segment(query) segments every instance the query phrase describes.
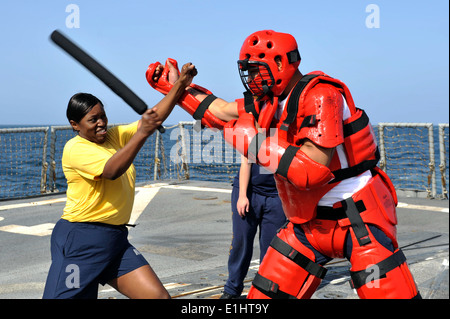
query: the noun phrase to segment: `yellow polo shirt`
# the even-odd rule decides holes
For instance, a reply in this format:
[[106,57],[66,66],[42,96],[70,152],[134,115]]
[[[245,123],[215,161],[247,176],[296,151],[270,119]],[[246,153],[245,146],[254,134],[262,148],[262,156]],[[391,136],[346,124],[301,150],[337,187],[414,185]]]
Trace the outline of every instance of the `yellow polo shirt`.
[[102,144],[93,143],[79,136],[73,138],[67,142],[63,150],[62,163],[63,171],[67,180],[67,201],[62,218],[71,222],[100,222],[115,225],[125,224],[129,221],[134,201],[136,172],[133,163],[124,174],[115,180],[110,180],[100,177],[107,161],[130,140],[136,131],[138,122],[127,125],[119,126],[108,129],[106,141]]

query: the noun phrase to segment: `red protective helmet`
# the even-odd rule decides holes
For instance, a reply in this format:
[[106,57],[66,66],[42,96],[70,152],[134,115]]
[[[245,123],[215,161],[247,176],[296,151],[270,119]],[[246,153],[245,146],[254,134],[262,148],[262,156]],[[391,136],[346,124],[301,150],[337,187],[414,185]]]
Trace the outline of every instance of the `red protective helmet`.
[[[296,40],[291,34],[277,32],[270,30],[264,30],[255,32],[246,38],[240,52],[238,64],[241,79],[245,87],[249,91],[260,100],[267,95],[280,96],[284,90],[297,69],[301,60]],[[279,70],[276,60],[281,60],[281,69]]]

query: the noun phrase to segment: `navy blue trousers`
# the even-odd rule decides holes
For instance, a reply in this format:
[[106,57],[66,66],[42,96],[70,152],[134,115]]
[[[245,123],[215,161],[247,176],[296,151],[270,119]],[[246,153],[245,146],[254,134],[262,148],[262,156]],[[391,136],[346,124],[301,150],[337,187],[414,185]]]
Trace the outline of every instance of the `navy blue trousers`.
[[93,299],[97,298],[99,284],[103,285],[108,282],[140,267],[148,264],[144,257],[128,241],[128,231],[125,226],[112,226],[96,223],[74,223],[60,219],[55,226],[51,238],[51,253],[52,261],[45,286],[43,299]]
[[233,235],[228,262],[228,272],[229,276],[223,291],[229,294],[238,296],[241,295],[243,288],[243,282],[247,274],[252,257],[254,240],[259,227],[260,262],[262,260],[269,246],[271,241],[276,234],[278,229],[286,222],[286,218],[284,214],[279,196],[271,197],[262,195],[254,192],[248,195],[250,205],[245,217],[241,218],[237,211],[237,202],[239,195],[239,187],[233,187],[231,198],[232,215]]

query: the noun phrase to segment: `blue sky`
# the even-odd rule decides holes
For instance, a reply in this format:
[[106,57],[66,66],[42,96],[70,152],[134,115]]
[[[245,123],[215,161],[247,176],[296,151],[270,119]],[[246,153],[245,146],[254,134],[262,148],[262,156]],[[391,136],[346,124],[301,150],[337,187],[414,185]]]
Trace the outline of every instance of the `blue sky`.
[[[447,0],[413,1],[399,0],[344,0],[340,1],[322,0],[313,1],[293,0],[246,0],[177,0],[155,1],[132,0],[128,1],[60,0],[48,1],[2,0],[0,7],[0,29],[1,39],[0,62],[0,125],[19,124],[43,125],[67,123],[65,112],[68,100],[75,92],[89,92],[100,98],[105,104],[110,123],[126,123],[140,118],[123,101],[73,59],[49,41],[49,34],[57,28],[71,38],[122,80],[151,107],[163,96],[151,88],[145,80],[145,72],[149,64],[156,61],[164,62],[167,57],[175,58],[181,64],[192,61],[200,72],[193,82],[209,89],[216,95],[230,101],[241,97],[244,90],[238,74],[236,62],[241,45],[247,36],[257,30],[268,29],[290,33],[296,37],[302,57],[300,69],[303,74],[318,69],[345,82],[349,87],[357,104],[367,111],[373,124],[381,122],[417,122],[448,123],[449,111],[449,9]],[[65,21],[72,12],[65,12],[69,4],[75,4],[79,9],[79,28],[68,28]],[[365,12],[370,3],[379,7],[379,28],[368,28],[365,21],[373,12]],[[165,123],[170,124],[183,120],[192,120],[189,115],[177,107]]]

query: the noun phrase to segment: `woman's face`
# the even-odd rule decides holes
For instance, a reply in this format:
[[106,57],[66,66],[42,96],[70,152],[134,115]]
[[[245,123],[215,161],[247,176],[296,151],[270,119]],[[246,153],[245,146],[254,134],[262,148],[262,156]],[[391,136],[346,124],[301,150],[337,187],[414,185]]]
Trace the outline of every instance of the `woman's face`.
[[106,114],[102,105],[98,103],[81,119],[79,123],[72,121],[70,122],[75,131],[77,131],[80,137],[82,137],[90,141],[95,143],[100,144],[104,143],[106,139],[107,127],[108,120]]

